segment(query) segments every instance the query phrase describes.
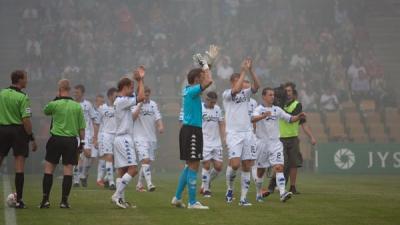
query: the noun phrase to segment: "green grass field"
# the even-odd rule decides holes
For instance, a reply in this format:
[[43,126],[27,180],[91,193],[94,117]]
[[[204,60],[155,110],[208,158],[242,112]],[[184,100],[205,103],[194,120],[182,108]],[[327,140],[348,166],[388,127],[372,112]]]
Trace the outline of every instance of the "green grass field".
[[[157,191],[152,193],[137,193],[134,189],[136,183],[131,183],[126,199],[137,204],[137,209],[119,209],[110,202],[111,191],[101,189],[96,187],[92,179],[88,189],[77,188],[73,189],[70,198],[72,209],[64,210],[58,208],[61,186],[61,180],[56,178],[53,186],[51,200],[52,208],[39,210],[37,206],[41,199],[41,176],[27,176],[24,197],[29,209],[16,211],[17,225],[41,225],[45,224],[70,225],[107,225],[138,224],[142,225],[153,224],[180,224],[184,225],[199,224],[212,225],[216,224],[245,225],[274,224],[335,225],[348,224],[352,225],[361,224],[381,225],[386,224],[400,224],[400,176],[345,176],[302,174],[299,179],[298,189],[303,193],[296,196],[286,203],[279,202],[278,194],[268,197],[264,203],[254,203],[254,183],[248,196],[254,206],[243,209],[237,205],[237,200],[229,206],[224,202],[225,184],[224,180],[221,176],[213,184],[213,197],[209,199],[198,198],[212,208],[207,211],[196,211],[185,209],[180,209],[170,206],[170,201],[173,196],[178,175],[157,175],[153,181],[158,187]],[[0,224],[4,224],[4,204],[0,205]],[[235,190],[239,190],[239,178]],[[0,185],[1,193],[4,185]],[[0,200],[4,202],[2,194]],[[240,192],[236,192],[237,197]]]

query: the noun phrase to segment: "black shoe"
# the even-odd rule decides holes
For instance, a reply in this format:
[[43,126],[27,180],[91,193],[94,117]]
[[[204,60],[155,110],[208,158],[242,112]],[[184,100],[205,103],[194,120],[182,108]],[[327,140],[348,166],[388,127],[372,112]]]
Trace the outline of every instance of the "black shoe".
[[40,209],[50,208],[50,204],[49,201],[42,201],[40,205],[39,206]]
[[66,202],[61,202],[60,204],[60,208],[68,209],[71,208],[68,202],[64,201]]
[[80,179],[82,187],[87,187],[87,178],[83,178],[85,179]]
[[79,183],[75,183],[74,182],[73,187],[76,188],[80,187],[80,184]]
[[115,184],[111,184],[109,187],[109,190],[116,190],[116,188]]
[[295,186],[293,185],[291,185],[289,191],[290,192],[292,192],[292,194],[297,195],[301,193],[297,191]]
[[104,188],[108,188],[106,189],[110,188],[110,183],[107,181],[105,181],[104,184]]
[[207,190],[203,192],[203,197],[208,198],[210,198],[212,195],[211,191]]
[[27,208],[25,204],[22,200],[18,201],[17,200],[15,207],[17,209],[26,209]]
[[271,193],[269,189],[268,191],[263,191],[262,194],[263,199],[264,198],[268,197]]

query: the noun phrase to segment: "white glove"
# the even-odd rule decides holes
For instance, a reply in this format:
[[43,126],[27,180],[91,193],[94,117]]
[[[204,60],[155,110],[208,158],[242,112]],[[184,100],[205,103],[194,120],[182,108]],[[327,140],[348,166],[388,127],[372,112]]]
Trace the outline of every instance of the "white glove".
[[196,53],[198,54],[193,55],[193,60],[195,64],[199,64],[202,68],[203,70],[207,70],[209,69],[208,64],[208,63],[205,57],[203,57],[200,53]]
[[205,52],[207,60],[211,65],[215,62],[216,58],[218,57],[220,48],[218,46],[214,45],[210,45],[209,48],[209,50]]

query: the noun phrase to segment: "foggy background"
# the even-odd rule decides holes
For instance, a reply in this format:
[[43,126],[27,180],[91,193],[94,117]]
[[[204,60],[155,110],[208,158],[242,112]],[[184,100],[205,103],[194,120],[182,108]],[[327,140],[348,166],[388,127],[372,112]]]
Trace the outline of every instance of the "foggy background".
[[[159,105],[167,131],[159,137],[159,147],[154,167],[158,170],[173,170],[178,168],[178,120],[180,104],[180,90],[184,84],[187,72],[193,67],[192,54],[206,51],[209,44],[216,44],[222,48],[219,59],[212,69],[215,82],[214,88],[220,95],[229,85],[229,76],[240,68],[242,58],[249,56],[254,59],[254,67],[264,86],[275,87],[284,82],[291,81],[295,83],[305,112],[309,113],[308,123],[313,130],[318,142],[387,143],[400,142],[400,118],[398,113],[400,58],[400,4],[394,0],[341,0],[166,0],[160,1],[124,0],[0,0],[0,84],[2,88],[10,85],[10,73],[16,69],[24,69],[28,72],[29,82],[26,90],[32,101],[34,132],[39,143],[39,150],[28,158],[28,171],[41,172],[50,121],[41,111],[44,105],[56,95],[56,81],[62,78],[69,78],[73,85],[82,84],[86,86],[86,97],[93,102],[95,96],[106,92],[122,76],[142,64],[147,68],[145,82],[152,90],[152,97]],[[301,134],[301,145],[306,169],[313,170],[313,150],[306,138]],[[323,96],[331,100],[326,103],[320,103]],[[254,98],[259,101],[260,91]]]

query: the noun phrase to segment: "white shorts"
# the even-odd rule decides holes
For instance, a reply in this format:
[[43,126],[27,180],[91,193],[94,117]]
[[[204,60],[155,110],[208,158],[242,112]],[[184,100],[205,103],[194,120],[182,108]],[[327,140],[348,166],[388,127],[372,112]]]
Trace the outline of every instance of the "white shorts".
[[127,135],[124,135],[116,136],[114,140],[114,162],[115,168],[120,168],[130,166],[137,165],[136,159],[136,155],[134,149],[134,144],[131,135],[125,134]]
[[105,155],[106,154],[113,154],[113,147],[115,135],[114,134],[104,133],[100,133],[99,136],[98,144],[99,146],[99,156],[101,157]]
[[272,166],[279,165],[284,165],[283,144],[278,140],[271,140],[265,141],[257,140],[257,148],[258,156],[255,164],[257,168],[268,168]]
[[156,160],[155,159],[155,151],[157,147],[157,142],[152,141],[148,141],[140,140],[138,141],[134,141],[135,147],[136,151],[137,150],[139,161],[141,161],[145,159],[149,159],[152,161]]
[[239,157],[242,160],[254,160],[257,158],[256,151],[256,139],[254,134],[251,130],[247,132],[227,133],[226,141],[227,141],[229,159],[235,158]]
[[205,146],[203,148],[203,160],[201,161],[206,161],[213,160],[222,162],[223,160],[222,150],[223,150],[222,146],[217,147],[213,147]]

